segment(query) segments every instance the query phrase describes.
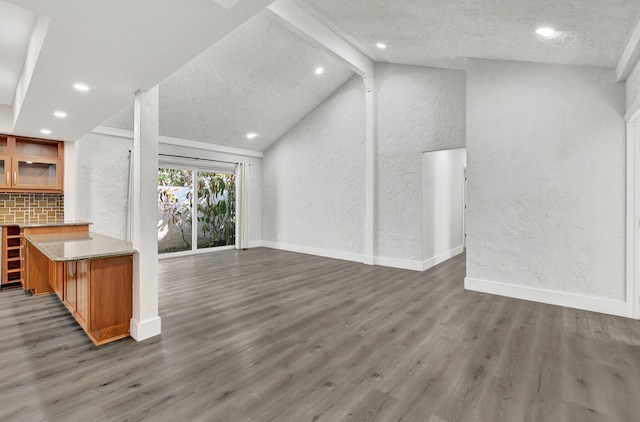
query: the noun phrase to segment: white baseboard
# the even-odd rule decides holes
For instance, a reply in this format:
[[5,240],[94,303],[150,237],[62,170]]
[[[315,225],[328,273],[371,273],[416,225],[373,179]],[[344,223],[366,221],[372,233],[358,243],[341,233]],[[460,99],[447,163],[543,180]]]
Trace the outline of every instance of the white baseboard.
[[264,247],[281,250],[325,257],[329,258],[338,259],[362,263],[365,258],[362,254],[339,251],[296,245],[277,242],[266,241],[262,240],[262,246]]
[[137,341],[142,341],[155,336],[159,335],[161,332],[161,319],[159,316],[142,322],[138,322],[133,319],[130,320],[130,333],[133,338]]
[[395,268],[402,269],[417,271],[423,271],[423,263],[420,261],[408,260],[395,258],[381,257],[375,257],[374,261],[375,265],[377,265]]
[[262,240],[258,240],[256,241],[250,241],[249,244],[249,248],[254,248],[261,247],[263,246],[263,242]]
[[523,286],[502,283],[498,282],[475,279],[466,277],[464,281],[464,288],[468,290],[526,300],[590,311],[619,316],[628,317],[628,307],[626,301],[595,297]]
[[464,251],[464,246],[459,246],[448,251],[440,254],[436,256],[422,262],[422,266],[421,270],[423,271],[435,266],[449,259],[450,259]]

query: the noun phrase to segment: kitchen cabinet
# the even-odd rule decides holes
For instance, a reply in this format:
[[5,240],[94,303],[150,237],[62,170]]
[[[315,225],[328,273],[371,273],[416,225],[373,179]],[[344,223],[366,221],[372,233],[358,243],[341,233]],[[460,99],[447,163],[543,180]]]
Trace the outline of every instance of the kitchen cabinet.
[[22,229],[18,226],[4,226],[2,232],[2,266],[1,285],[21,283],[24,288],[24,279],[23,275],[24,267],[23,242]]
[[0,168],[2,175],[0,182],[0,192],[42,192],[53,193],[62,192],[63,186],[64,143],[60,141],[55,141],[30,138],[15,137],[2,135],[0,139]]
[[129,242],[90,232],[68,232],[64,233],[24,234],[28,249],[27,258],[27,282],[29,286],[40,285],[40,281],[32,280],[32,276],[42,278],[45,272],[49,285],[49,292],[55,292],[62,301],[64,305],[94,343],[100,345],[129,336],[132,310],[133,255],[136,251]]
[[[24,290],[29,290],[34,295],[48,294],[54,292],[61,298],[63,289],[62,282],[61,268],[51,264],[49,259],[40,251],[28,242],[26,242],[25,255],[26,266],[22,279],[22,285]],[[30,235],[45,234],[68,233],[88,233],[88,223],[66,224],[61,224],[49,226],[35,226],[22,228],[20,237]]]

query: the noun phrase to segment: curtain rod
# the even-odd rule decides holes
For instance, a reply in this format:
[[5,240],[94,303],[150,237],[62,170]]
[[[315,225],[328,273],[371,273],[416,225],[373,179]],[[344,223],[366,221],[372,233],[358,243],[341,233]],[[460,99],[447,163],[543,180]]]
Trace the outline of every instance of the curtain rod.
[[219,160],[211,159],[199,158],[186,156],[167,154],[162,154],[162,153],[158,155],[161,156],[177,158],[181,158],[194,160],[198,161],[208,161],[224,163],[231,164],[238,164],[238,162],[234,162]]

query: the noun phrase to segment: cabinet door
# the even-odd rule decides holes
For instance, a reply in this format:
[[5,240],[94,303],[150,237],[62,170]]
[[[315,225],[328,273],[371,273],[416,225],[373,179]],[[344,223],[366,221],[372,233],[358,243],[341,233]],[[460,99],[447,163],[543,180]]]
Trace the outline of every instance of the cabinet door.
[[55,159],[40,159],[20,158],[13,158],[12,163],[12,187],[15,189],[31,189],[54,190],[62,190],[61,184],[62,180],[60,169],[59,160]]
[[7,188],[11,187],[11,160],[9,156],[4,156],[0,155],[0,188]]
[[77,271],[76,274],[76,319],[84,329],[88,329],[87,326],[89,319],[89,307],[90,302],[89,298],[90,294],[90,275],[89,271],[90,265],[90,260],[79,260],[76,264]]
[[68,309],[75,315],[76,303],[76,276],[77,272],[76,267],[76,261],[68,261],[64,263],[65,270],[64,281],[64,291],[63,289],[64,302]]

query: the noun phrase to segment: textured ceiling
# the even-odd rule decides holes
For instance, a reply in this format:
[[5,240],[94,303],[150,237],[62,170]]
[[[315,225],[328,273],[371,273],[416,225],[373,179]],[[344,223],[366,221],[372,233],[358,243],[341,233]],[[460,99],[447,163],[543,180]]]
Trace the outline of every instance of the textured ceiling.
[[15,92],[25,59],[32,30],[36,20],[37,16],[29,11],[0,0],[0,105],[12,105]]
[[[160,85],[160,131],[161,135],[261,151],[266,149],[351,77],[353,73],[342,64],[323,51],[304,41],[266,16],[257,15],[165,80]],[[248,132],[257,132],[258,138],[251,140],[245,138]],[[321,76],[316,76],[314,71],[319,66],[326,70]]]
[[[464,69],[464,57],[529,61],[548,63],[616,67],[640,14],[640,0],[470,0],[456,1],[447,0],[294,0],[375,61]],[[540,26],[550,26],[561,32],[559,37],[547,41],[533,32]],[[389,47],[382,51],[374,46],[379,42],[385,42]]]

